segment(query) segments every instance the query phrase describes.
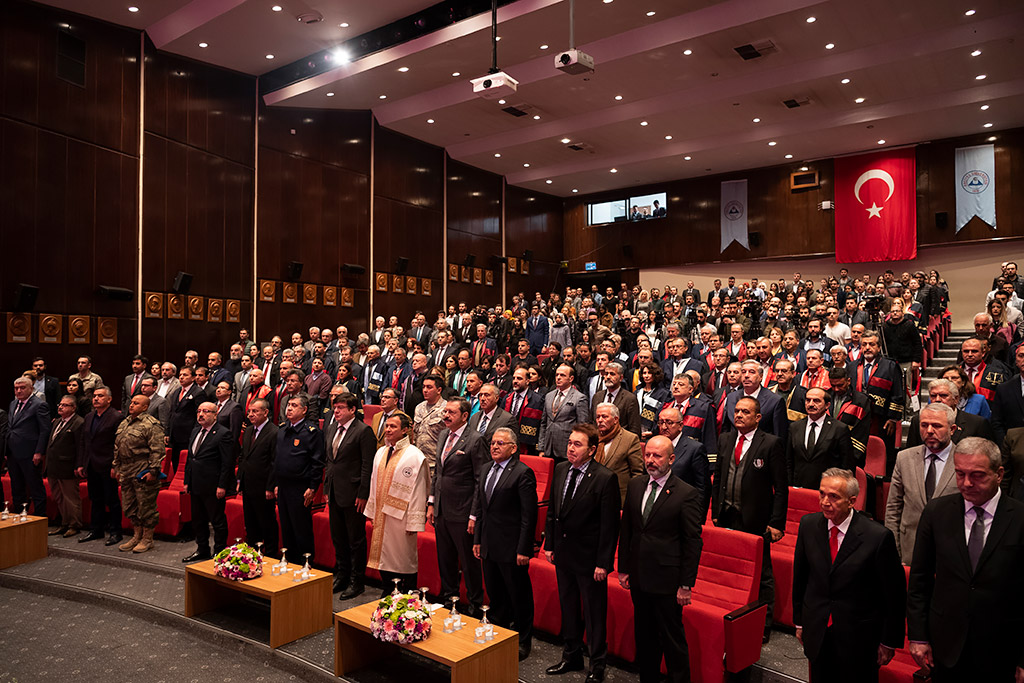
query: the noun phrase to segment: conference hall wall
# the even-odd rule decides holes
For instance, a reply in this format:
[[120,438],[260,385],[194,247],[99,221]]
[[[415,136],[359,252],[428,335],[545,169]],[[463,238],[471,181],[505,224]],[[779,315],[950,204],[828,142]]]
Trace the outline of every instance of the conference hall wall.
[[[504,288],[549,290],[555,285],[563,242],[561,198],[505,187],[503,178],[445,158],[444,150],[376,126],[370,112],[259,107],[256,78],[159,52],[140,33],[37,4],[14,1],[0,4],[0,37],[5,50],[0,75],[0,248],[9,257],[0,271],[0,316],[6,325],[0,372],[5,382],[29,367],[32,356],[45,356],[52,374],[66,379],[80,353],[94,356],[94,369],[117,388],[128,369],[128,360],[139,348],[152,359],[181,360],[186,349],[225,351],[243,326],[261,341],[315,325],[347,325],[355,332],[369,327],[370,310],[398,317],[403,325],[420,309],[432,320],[445,301],[497,304]],[[66,82],[55,73],[60,25],[84,43],[85,87]],[[530,275],[506,273],[491,257],[533,250]],[[448,280],[448,263],[462,260],[475,253],[481,283]],[[30,313],[20,312],[15,292],[19,282],[39,286],[38,299]],[[172,285],[178,270],[194,275],[188,295],[175,296]],[[131,300],[121,301],[98,293],[101,285],[131,291]],[[298,278],[288,271],[292,261],[304,264]],[[364,267],[362,273],[341,270],[345,263]],[[144,148],[140,189],[140,134]],[[139,65],[144,53],[144,93]],[[399,257],[409,260],[400,274]],[[492,286],[482,275],[492,270]]]

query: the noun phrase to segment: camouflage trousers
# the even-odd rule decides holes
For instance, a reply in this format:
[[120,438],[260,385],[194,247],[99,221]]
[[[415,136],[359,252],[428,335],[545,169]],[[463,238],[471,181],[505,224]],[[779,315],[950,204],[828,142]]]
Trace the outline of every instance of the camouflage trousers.
[[135,524],[139,524],[145,529],[155,528],[159,520],[157,501],[160,485],[158,480],[151,484],[141,481],[134,475],[126,476],[122,474],[120,477],[122,506],[125,516]]

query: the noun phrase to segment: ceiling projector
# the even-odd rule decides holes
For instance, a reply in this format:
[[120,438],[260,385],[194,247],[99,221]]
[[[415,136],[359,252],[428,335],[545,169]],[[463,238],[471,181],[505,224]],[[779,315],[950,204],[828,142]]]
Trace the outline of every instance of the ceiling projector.
[[497,99],[509,96],[515,94],[519,83],[513,78],[504,72],[497,72],[478,78],[471,80],[474,94],[486,99]]
[[565,51],[560,54],[555,56],[554,61],[555,67],[561,71],[573,75],[594,72],[594,59],[589,55],[577,49],[571,49]]

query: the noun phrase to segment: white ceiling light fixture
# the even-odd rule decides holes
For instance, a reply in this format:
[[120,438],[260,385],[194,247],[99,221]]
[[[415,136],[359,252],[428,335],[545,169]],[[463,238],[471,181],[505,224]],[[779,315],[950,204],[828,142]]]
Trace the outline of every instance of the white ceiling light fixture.
[[535,120],[540,120],[541,118],[541,116],[539,115],[534,115],[533,118]]
[[994,124],[990,122],[986,122],[983,126],[985,128],[989,128],[993,127]]
[[981,49],[976,49],[970,53],[972,57],[976,57],[981,55],[982,53]]
[[525,168],[529,168],[530,166],[530,164],[528,163],[524,163],[523,166]]
[[848,78],[843,78],[840,82],[840,83],[845,85],[850,83],[852,79]]
[[349,27],[349,23],[345,22],[343,22],[339,24],[339,27],[343,28],[347,28]]
[[268,54],[264,57],[268,60],[273,60],[275,57],[276,56],[272,54]]
[[570,143],[571,141],[569,138],[565,137],[561,139],[561,143],[566,144]]
[[985,74],[980,74],[975,77],[976,80],[983,80],[987,78],[987,75]]
[[499,153],[495,153],[494,156],[496,158],[500,158],[501,156],[501,154]]
[[655,16],[656,12],[654,11],[648,11],[646,14],[647,17],[650,17]]
[[404,66],[399,68],[398,67],[398,71],[402,73],[405,73],[409,71],[409,67]]
[[784,158],[787,159],[792,159],[793,157],[793,155],[791,154],[786,154]]
[[430,118],[426,120],[426,123],[430,124],[434,124],[435,122],[435,120],[431,118]]
[[812,16],[808,16],[806,20],[806,23],[813,23],[816,21],[816,17]]
[[770,141],[766,144],[768,144],[768,146],[773,147],[777,145],[777,142],[775,141]]
[[989,109],[990,107],[990,105],[986,104],[985,105],[981,105],[980,110],[985,111]]
[[451,74],[453,78],[454,77],[458,77],[462,74],[460,72],[456,71]]
[[991,136],[987,138],[988,143],[989,142],[993,142],[997,140],[997,137],[995,136]]
[[688,155],[686,156],[684,156],[684,160],[689,161],[693,158],[692,157]]
[[381,100],[383,100],[387,99],[387,95],[385,94],[383,94],[379,96],[380,101]]
[[553,182],[553,180],[551,179],[546,179],[546,184],[552,184]]
[[830,50],[834,49],[835,48],[835,44],[833,43],[828,43],[825,45],[825,49]]
[[578,193],[578,189],[577,188],[573,188],[572,191],[572,193]]
[[545,50],[549,49],[549,45],[547,44],[542,44],[540,47],[541,50]]
[[648,122],[646,121],[641,121],[640,124],[640,126],[647,126],[648,124]]
[[877,142],[878,145],[884,145],[886,142],[886,140],[884,139],[879,139]]
[[865,98],[863,97],[859,97],[854,100],[855,103],[860,104],[865,102]]
[[201,42],[197,45],[201,48],[206,48],[208,47],[208,43],[206,42]]
[[283,8],[279,5],[274,5],[270,8],[275,12],[281,12]]
[[762,120],[758,117],[756,117],[752,119],[753,124],[754,123],[758,123]]
[[802,172],[806,172],[810,169],[806,166],[802,166],[799,170]]
[[139,8],[136,6],[130,6],[127,8],[129,12],[134,13],[135,13],[139,12]]
[[623,98],[623,96],[621,95],[617,95],[613,98],[617,101],[621,101]]
[[327,92],[326,95],[327,97],[331,97],[335,96],[335,93],[333,92]]
[[609,172],[613,173],[617,173],[619,171],[615,168],[613,168],[609,170],[611,171]]
[[333,60],[339,63],[346,63],[350,61],[350,57],[348,53],[341,49],[335,49],[329,53]]
[[692,50],[690,49],[685,49],[682,54],[685,56],[689,56],[692,55]]
[[970,10],[965,11],[965,16],[969,16],[967,17],[973,16],[976,12],[976,10],[972,9],[968,9]]
[[665,140],[672,140],[673,138],[673,136],[671,135],[666,135],[665,138]]

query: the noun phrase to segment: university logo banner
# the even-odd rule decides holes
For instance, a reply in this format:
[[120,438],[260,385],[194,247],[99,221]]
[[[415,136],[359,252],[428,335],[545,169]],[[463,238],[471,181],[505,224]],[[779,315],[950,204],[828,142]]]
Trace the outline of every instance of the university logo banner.
[[992,229],[996,229],[996,213],[994,180],[995,172],[994,145],[989,144],[955,149],[956,209],[956,232],[960,231],[975,215],[989,225]]
[[720,252],[723,252],[734,240],[749,251],[747,219],[747,180],[721,182],[721,243]]
[[916,164],[914,147],[835,159],[835,228],[836,262],[851,263],[916,259]]

